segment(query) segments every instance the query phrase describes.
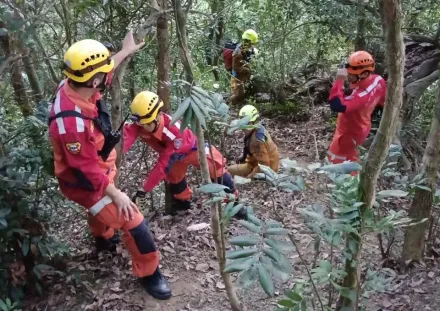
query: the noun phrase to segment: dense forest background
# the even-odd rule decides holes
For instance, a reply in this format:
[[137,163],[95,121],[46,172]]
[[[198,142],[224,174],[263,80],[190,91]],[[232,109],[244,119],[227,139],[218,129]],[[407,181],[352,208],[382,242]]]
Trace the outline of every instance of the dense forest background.
[[[440,89],[438,84],[440,55],[440,2],[433,0],[381,0],[377,1],[329,0],[272,1],[260,0],[208,0],[97,1],[91,0],[17,1],[3,0],[0,6],[0,310],[266,310],[438,310],[440,306],[438,258],[440,254],[438,173],[440,154]],[[53,174],[52,152],[47,135],[47,110],[57,85],[63,78],[60,68],[65,50],[76,41],[87,38],[111,42],[118,50],[127,30],[133,30],[137,41],[146,40],[142,50],[128,58],[118,68],[110,88],[105,95],[111,108],[113,125],[120,124],[133,97],[141,90],[155,90],[165,102],[165,110],[172,114],[190,93],[201,89],[212,104],[230,95],[229,74],[223,66],[221,51],[225,41],[240,41],[242,31],[255,28],[259,35],[258,54],[251,64],[253,84],[246,89],[247,102],[255,104],[280,148],[283,167],[283,176],[267,170],[268,182],[237,180],[242,199],[256,213],[253,225],[229,221],[231,208],[200,203],[186,215],[167,216],[165,188],[162,184],[150,194],[149,220],[162,256],[161,268],[173,287],[174,297],[168,302],[158,302],[146,296],[131,277],[129,257],[123,247],[118,248],[118,255],[98,254],[93,249],[83,209],[60,196]],[[338,65],[355,50],[368,50],[377,61],[376,69],[388,82],[388,97],[382,121],[378,120],[364,148],[361,166],[324,166],[324,158],[335,127],[335,119],[326,102]],[[193,116],[192,129],[218,146],[231,162],[241,151],[241,136],[226,125],[236,117],[238,106],[207,116]],[[119,161],[118,186],[132,195],[158,156],[145,146],[137,146]],[[270,246],[243,244],[239,238],[251,234],[267,239],[269,233],[282,240]],[[244,252],[236,258],[254,256],[258,261],[237,262],[225,251],[255,246],[255,252]],[[190,170],[190,180],[196,188],[206,182],[197,171]],[[361,168],[361,174],[353,178],[347,173]],[[204,193],[213,193],[211,185]]]

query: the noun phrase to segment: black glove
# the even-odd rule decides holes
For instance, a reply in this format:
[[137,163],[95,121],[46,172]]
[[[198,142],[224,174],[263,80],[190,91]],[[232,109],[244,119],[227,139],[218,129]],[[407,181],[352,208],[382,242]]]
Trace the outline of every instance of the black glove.
[[244,163],[245,161],[245,157],[242,153],[240,156],[235,159],[235,163],[237,164]]

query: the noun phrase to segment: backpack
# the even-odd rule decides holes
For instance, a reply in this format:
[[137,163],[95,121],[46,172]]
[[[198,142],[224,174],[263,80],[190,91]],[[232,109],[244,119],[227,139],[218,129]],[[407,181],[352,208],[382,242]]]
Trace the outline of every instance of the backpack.
[[232,71],[232,63],[233,53],[238,45],[238,43],[234,43],[230,41],[224,44],[222,53],[223,55],[224,64],[227,71],[230,72]]

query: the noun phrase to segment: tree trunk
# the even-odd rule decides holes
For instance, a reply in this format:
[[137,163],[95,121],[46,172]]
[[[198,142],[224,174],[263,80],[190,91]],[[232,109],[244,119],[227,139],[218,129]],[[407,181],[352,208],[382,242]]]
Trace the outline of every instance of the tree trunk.
[[[386,157],[396,129],[400,109],[402,105],[403,85],[404,63],[405,52],[404,48],[403,37],[401,30],[403,19],[401,0],[379,0],[382,22],[384,29],[388,62],[388,70],[389,74],[387,96],[383,117],[378,130],[368,154],[365,165],[361,172],[360,177],[359,195],[360,199],[364,204],[361,208],[361,222],[360,233],[363,231],[363,225],[362,216],[367,209],[371,208],[375,198],[375,191],[377,180]],[[345,270],[348,274],[344,279],[343,286],[354,290],[358,290],[358,283],[360,279],[359,271],[361,248],[361,242],[357,235],[350,234],[347,238],[347,244],[354,244],[356,249],[351,253],[353,260],[346,260],[345,265]],[[353,308],[355,307],[355,303],[349,299],[341,296],[339,306]]]
[[213,72],[214,77],[216,81],[220,80],[219,72],[218,68],[219,64],[219,60],[222,52],[222,48],[221,46],[223,37],[224,21],[224,7],[225,5],[224,0],[213,0],[211,7],[211,12],[213,16],[216,16],[215,22],[210,30],[209,38],[212,45],[208,59],[208,65],[214,67]]
[[365,34],[365,12],[366,14],[365,5],[365,0],[359,0],[358,2],[357,17],[358,18],[357,25],[357,32],[355,42],[355,51],[364,50],[366,49]]
[[[440,86],[439,84],[436,105],[434,109],[431,126],[423,158],[423,163],[421,171],[425,176],[427,185],[432,191],[428,191],[420,188],[416,188],[415,195],[409,210],[409,217],[419,220],[430,217],[433,198],[435,192],[437,179],[437,171],[439,166],[440,154]],[[405,237],[401,258],[402,266],[411,261],[418,261],[423,260],[425,244],[425,232],[428,222],[424,222],[420,224],[406,228]]]
[[184,69],[186,81],[192,84],[194,80],[193,72],[192,70],[193,62],[190,54],[188,48],[188,42],[187,38],[186,29],[187,15],[182,8],[180,0],[172,0],[174,12],[175,13],[177,37],[179,42],[179,55]]
[[28,77],[31,88],[33,93],[33,97],[36,103],[38,103],[43,100],[43,91],[41,87],[40,83],[34,64],[33,60],[30,55],[30,51],[26,45],[25,45],[21,39],[17,39],[16,43],[19,51],[22,56],[22,58],[24,65],[25,71]]
[[[167,14],[164,12],[157,17],[157,37],[158,43],[157,66],[157,93],[162,100],[164,104],[163,110],[168,113],[170,113],[170,97],[171,91],[170,74],[171,70],[169,52],[169,38]],[[170,191],[169,184],[165,180],[165,214],[173,214],[176,212],[172,203],[173,199],[173,195]],[[158,0],[157,3],[163,11],[167,10],[168,6],[168,0]]]
[[[22,63],[21,58],[17,56],[15,52],[10,43],[10,38],[8,34],[0,36],[0,43],[4,53],[6,59],[11,57],[16,59],[11,63],[11,81],[14,91],[14,98],[19,107],[21,111],[23,116],[28,116],[32,114],[32,106],[28,98],[26,92],[26,88],[22,76]],[[3,21],[0,21],[0,28],[7,28],[6,25]]]
[[[216,247],[217,258],[219,263],[219,271],[225,284],[225,288],[231,307],[232,311],[241,311],[243,308],[237,296],[229,273],[224,273],[225,263],[226,263],[225,252],[225,239],[220,221],[219,209],[221,211],[218,205],[212,205],[211,210],[211,228],[213,237]],[[193,85],[194,83],[194,76],[192,70],[192,62],[187,43],[186,32],[186,24],[188,7],[186,8],[186,12],[182,9],[180,0],[172,0],[175,15],[177,32],[177,36],[179,44],[179,53],[184,69],[187,82]],[[205,151],[205,142],[204,133],[199,121],[200,120],[196,120],[197,151],[202,175],[202,180],[203,184],[211,183],[208,162]],[[188,97],[190,94],[190,90],[188,87]]]
[[48,68],[50,76],[55,85],[59,85],[60,79],[57,75],[48,55],[42,42],[36,30],[32,32],[33,37],[41,51],[44,57],[44,61],[46,65]]
[[[158,16],[157,23],[157,29],[158,51],[157,64],[158,68],[157,75],[157,93],[164,103],[164,111],[168,112],[170,108],[170,95],[171,91],[170,78],[170,70],[169,43],[168,22],[166,13],[163,13]],[[166,0],[159,0],[158,5],[164,10],[166,10],[168,1]]]

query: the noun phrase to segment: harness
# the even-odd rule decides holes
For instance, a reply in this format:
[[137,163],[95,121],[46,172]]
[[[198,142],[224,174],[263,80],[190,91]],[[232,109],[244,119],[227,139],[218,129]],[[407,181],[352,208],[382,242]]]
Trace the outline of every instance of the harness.
[[105,161],[107,160],[111,152],[119,141],[120,141],[122,128],[129,115],[127,115],[117,130],[113,132],[110,116],[110,114],[106,105],[103,100],[98,100],[96,104],[98,108],[98,117],[92,118],[86,116],[77,111],[73,110],[65,110],[58,113],[53,116],[48,118],[48,125],[49,127],[52,121],[58,118],[73,117],[77,117],[95,122],[95,123],[104,136],[104,144],[102,148],[97,154]]

